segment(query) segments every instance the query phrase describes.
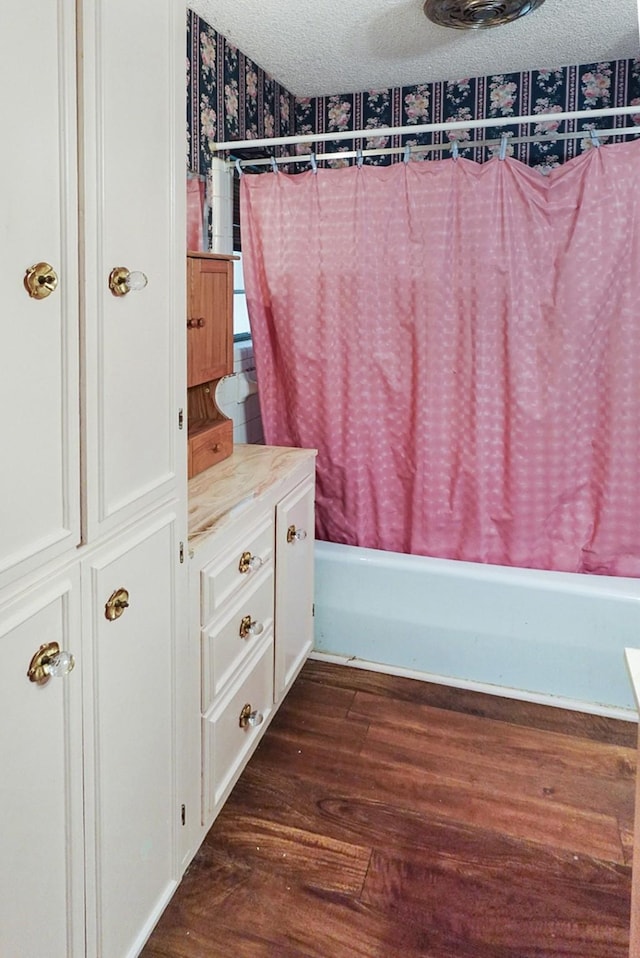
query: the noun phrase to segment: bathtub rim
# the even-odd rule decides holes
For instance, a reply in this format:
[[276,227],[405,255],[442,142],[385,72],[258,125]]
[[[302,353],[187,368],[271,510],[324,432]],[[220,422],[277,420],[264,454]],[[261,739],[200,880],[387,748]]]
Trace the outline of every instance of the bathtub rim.
[[477,563],[454,559],[400,553],[330,542],[315,539],[315,548],[318,553],[344,561],[344,556],[349,555],[349,561],[358,564],[377,566],[392,562],[395,568],[409,567],[425,563],[438,574],[447,575],[456,574],[473,578],[478,581],[499,579],[506,584],[521,585],[525,579],[528,587],[553,591],[567,591],[574,594],[597,594],[640,603],[640,578],[611,576],[589,573],[543,570],[531,568],[503,566],[487,563]]

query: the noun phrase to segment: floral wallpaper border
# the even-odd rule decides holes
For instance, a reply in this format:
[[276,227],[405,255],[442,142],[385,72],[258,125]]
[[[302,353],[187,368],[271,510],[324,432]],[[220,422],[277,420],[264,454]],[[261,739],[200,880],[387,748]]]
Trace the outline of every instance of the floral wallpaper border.
[[[452,131],[444,134],[420,134],[397,137],[376,136],[375,128],[465,120],[564,112],[640,104],[640,58],[547,70],[495,75],[395,88],[296,100],[295,129],[298,134],[363,129],[371,129],[371,136],[361,141],[337,141],[318,144],[317,154],[391,146],[444,144],[442,150],[411,154],[412,158],[439,158],[450,153],[450,140],[457,140],[460,154],[479,162],[489,159],[499,148],[475,147],[474,142],[498,137],[505,132],[509,138],[546,133],[547,141],[510,145],[507,152],[526,164],[546,172],[593,145],[589,130],[617,128],[640,123],[640,117],[595,118],[593,122],[578,121],[548,122],[534,125]],[[586,133],[581,139],[561,141],[553,138],[556,134],[580,130]],[[399,156],[367,158],[367,162],[381,164],[402,160]],[[338,159],[326,163],[332,166],[343,166],[350,161]]]
[[[455,137],[461,155],[482,163],[498,149],[474,146],[476,142],[506,134],[509,138],[546,133],[547,140],[524,144],[508,145],[508,154],[545,173],[593,145],[589,130],[632,126],[640,121],[640,59],[601,62],[563,68],[496,75],[311,98],[297,98],[192,11],[187,10],[187,167],[192,175],[206,176],[216,141],[364,129],[371,129],[371,136],[361,141],[337,141],[317,144],[317,155],[374,147],[442,144],[442,151],[412,153],[412,159],[439,158],[450,154],[450,141]],[[564,141],[554,139],[555,134],[577,130],[576,121],[548,122],[532,126],[513,126],[389,138],[374,132],[382,127],[560,112],[629,105],[639,103],[639,115],[581,122],[582,138]],[[402,153],[391,157],[366,158],[368,163],[383,164],[402,160]],[[326,164],[339,167],[353,161],[339,158]],[[299,147],[298,153],[310,152],[310,147]]]

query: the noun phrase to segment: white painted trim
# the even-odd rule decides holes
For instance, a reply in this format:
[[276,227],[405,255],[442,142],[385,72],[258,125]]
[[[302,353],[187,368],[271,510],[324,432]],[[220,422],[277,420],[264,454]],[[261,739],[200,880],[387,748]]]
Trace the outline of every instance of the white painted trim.
[[608,706],[550,695],[445,676],[399,667],[372,662],[362,659],[320,652],[313,650],[308,657],[314,660],[423,681],[455,688],[468,690],[516,700],[581,712],[629,722],[638,723],[638,714],[635,710],[612,706]]

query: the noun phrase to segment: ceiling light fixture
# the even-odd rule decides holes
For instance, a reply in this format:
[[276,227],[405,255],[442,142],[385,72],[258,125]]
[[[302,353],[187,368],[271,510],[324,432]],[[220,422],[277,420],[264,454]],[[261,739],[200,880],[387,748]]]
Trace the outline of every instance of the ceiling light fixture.
[[425,0],[423,9],[427,18],[438,25],[458,29],[484,29],[511,22],[532,12],[543,4],[544,0]]

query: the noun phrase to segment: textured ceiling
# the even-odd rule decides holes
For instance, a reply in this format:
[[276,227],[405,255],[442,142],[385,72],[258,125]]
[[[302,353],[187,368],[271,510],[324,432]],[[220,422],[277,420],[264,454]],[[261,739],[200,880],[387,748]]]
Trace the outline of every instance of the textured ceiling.
[[547,0],[534,12],[510,24],[483,30],[463,31],[434,26],[422,13],[422,0],[187,0],[187,5],[295,95],[306,96],[345,93],[500,73],[549,68],[639,56],[637,0]]

